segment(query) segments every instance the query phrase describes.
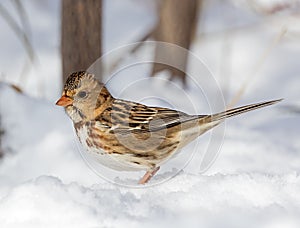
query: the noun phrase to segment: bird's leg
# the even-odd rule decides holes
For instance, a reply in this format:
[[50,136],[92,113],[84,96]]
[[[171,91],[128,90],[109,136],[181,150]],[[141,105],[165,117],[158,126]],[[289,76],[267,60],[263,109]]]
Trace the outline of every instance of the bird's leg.
[[157,167],[152,170],[146,172],[144,176],[140,179],[139,184],[144,184],[148,182],[157,172],[160,168],[159,166]]

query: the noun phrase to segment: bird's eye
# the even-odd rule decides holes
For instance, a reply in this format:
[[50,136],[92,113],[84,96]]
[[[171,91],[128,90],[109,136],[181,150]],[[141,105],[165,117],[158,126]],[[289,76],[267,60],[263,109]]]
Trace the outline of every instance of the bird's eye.
[[85,98],[87,96],[87,92],[85,91],[81,91],[78,93],[78,97],[81,98]]

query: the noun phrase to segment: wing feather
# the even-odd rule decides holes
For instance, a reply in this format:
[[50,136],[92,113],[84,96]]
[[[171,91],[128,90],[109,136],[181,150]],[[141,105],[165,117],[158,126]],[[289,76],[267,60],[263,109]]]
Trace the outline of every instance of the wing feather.
[[[113,104],[115,108],[112,108],[111,114],[112,122],[115,127],[113,129],[114,132],[124,134],[134,133],[135,134],[149,132],[153,132],[172,127],[182,123],[200,118],[206,115],[189,115],[183,112],[178,111],[166,108],[150,107],[138,103],[119,100]],[[131,109],[128,109],[128,105],[130,105]]]

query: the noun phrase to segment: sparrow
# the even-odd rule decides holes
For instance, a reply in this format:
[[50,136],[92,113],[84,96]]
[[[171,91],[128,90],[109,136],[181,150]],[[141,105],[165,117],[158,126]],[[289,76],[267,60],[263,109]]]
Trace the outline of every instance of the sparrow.
[[190,115],[180,111],[161,107],[151,107],[140,103],[114,98],[103,84],[98,81],[94,75],[84,71],[79,71],[71,74],[66,81],[61,97],[56,103],[56,105],[63,106],[67,114],[73,122],[75,130],[79,140],[87,152],[100,163],[105,166],[115,170],[123,171],[146,170],[145,175],[139,180],[139,184],[146,184],[159,169],[161,165],[169,159],[175,156],[178,151],[204,133],[221,123],[227,118],[260,108],[275,104],[283,99],[280,99],[252,104],[209,115]]

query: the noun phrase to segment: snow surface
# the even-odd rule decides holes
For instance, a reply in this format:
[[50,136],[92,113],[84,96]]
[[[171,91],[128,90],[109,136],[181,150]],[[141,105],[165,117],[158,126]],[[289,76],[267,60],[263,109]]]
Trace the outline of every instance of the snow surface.
[[[152,183],[161,183],[142,187],[127,187],[113,184],[100,177],[84,162],[77,147],[71,122],[62,109],[54,104],[60,93],[59,24],[59,1],[46,1],[28,0],[26,6],[33,29],[33,40],[40,63],[29,72],[29,82],[24,85],[25,94],[18,93],[6,83],[0,83],[0,109],[1,123],[5,133],[2,143],[7,154],[0,162],[0,227],[167,227],[288,227],[300,227],[300,170],[299,112],[286,109],[290,104],[299,107],[299,71],[300,43],[289,33],[276,45],[259,71],[252,80],[240,104],[278,98],[286,98],[281,104],[232,119],[226,122],[226,132],[221,151],[213,165],[203,174],[198,168],[211,134],[205,135],[184,150],[183,155],[195,150],[195,155],[183,170],[179,160],[187,158],[180,154],[171,167],[162,168]],[[242,8],[238,8],[215,1],[209,1],[207,10],[202,16],[205,23],[200,26],[208,35],[196,40],[191,50],[206,63],[219,82],[227,102],[251,74],[259,56],[281,31],[283,25],[299,31],[299,22],[279,16],[272,17],[271,21],[260,23],[262,17]],[[140,90],[125,89],[126,85],[147,76],[148,67],[139,66],[125,70],[108,84],[114,95],[154,105],[173,106],[183,111],[207,113],[211,112],[202,93],[189,81],[190,88],[185,93],[189,100],[176,90],[176,86],[165,87],[162,82],[165,76],[151,84],[143,84]],[[122,1],[105,1],[105,52],[137,40],[154,24],[154,7],[151,1],[126,0]],[[1,43],[1,68],[8,82],[17,82],[25,56],[21,45],[5,22],[0,20],[2,30]],[[139,172],[132,174],[116,173],[114,177],[120,176],[119,183],[131,185],[143,174]],[[244,27],[231,34],[220,32],[236,27]],[[36,78],[42,82],[44,90],[41,95]],[[13,12],[10,3],[4,5]],[[172,169],[180,163],[180,169]],[[163,97],[163,101],[154,98]]]

